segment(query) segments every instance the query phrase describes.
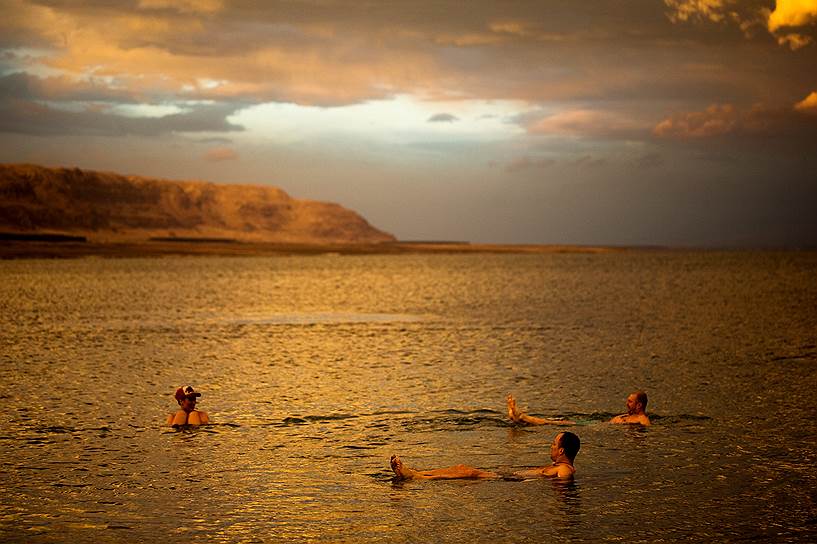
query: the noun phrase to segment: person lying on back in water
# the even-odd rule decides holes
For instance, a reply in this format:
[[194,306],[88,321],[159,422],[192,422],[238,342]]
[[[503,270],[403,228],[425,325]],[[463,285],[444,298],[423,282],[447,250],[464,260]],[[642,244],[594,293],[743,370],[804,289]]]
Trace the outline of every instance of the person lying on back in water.
[[[638,424],[646,426],[651,425],[650,419],[645,412],[647,401],[647,394],[643,391],[637,391],[632,393],[628,396],[626,401],[627,413],[616,416],[609,420],[609,423],[618,424]],[[568,420],[560,420],[546,419],[530,416],[518,409],[515,399],[512,395],[508,395],[507,402],[509,418],[516,423],[525,423],[533,425],[543,425],[547,424],[562,425],[569,425],[576,423]]]
[[510,419],[515,423],[525,423],[533,425],[574,425],[576,422],[569,420],[560,420],[544,418],[540,418],[526,414],[519,409],[513,396],[509,394],[507,400],[508,414]]
[[498,473],[484,470],[467,465],[457,465],[449,467],[427,470],[418,470],[407,467],[397,455],[393,455],[390,460],[390,464],[397,480],[421,479],[425,480],[442,479],[525,479],[543,477],[549,477],[561,479],[572,479],[575,473],[574,460],[580,448],[580,440],[578,436],[570,432],[557,433],[552,442],[550,448],[551,465],[530,469],[516,471],[508,475],[502,475]]
[[201,393],[197,392],[189,385],[178,388],[175,393],[175,398],[181,408],[173,414],[168,415],[167,424],[173,426],[209,424],[209,417],[207,413],[202,411],[196,410],[197,397],[201,397]]

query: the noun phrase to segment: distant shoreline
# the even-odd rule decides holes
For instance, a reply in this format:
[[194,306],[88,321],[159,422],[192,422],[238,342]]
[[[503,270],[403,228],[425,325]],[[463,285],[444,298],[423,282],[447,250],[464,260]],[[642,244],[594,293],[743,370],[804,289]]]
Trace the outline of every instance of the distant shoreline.
[[69,240],[61,241],[31,239],[27,240],[4,240],[0,245],[0,259],[32,259],[43,258],[64,259],[88,257],[119,258],[142,257],[157,257],[177,255],[226,256],[271,256],[332,254],[347,255],[362,255],[435,253],[446,254],[488,253],[527,254],[564,253],[586,253],[593,254],[619,252],[645,248],[608,247],[569,245],[474,244],[466,242],[417,241],[356,244],[314,244],[247,242],[226,239],[222,240],[205,239],[197,240],[188,239],[131,241],[123,242],[84,242]]

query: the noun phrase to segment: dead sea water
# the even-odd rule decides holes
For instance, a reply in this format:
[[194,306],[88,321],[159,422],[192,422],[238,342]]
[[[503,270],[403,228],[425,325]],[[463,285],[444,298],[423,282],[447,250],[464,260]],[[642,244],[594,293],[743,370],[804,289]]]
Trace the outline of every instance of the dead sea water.
[[[814,541],[817,536],[817,255],[813,252],[631,252],[614,254],[331,256],[266,258],[185,258],[0,262],[0,540],[33,542],[308,542],[492,542],[713,540]],[[545,464],[556,427],[514,428],[505,421],[504,398],[511,391],[532,414],[580,420],[570,429],[582,438],[575,481],[392,482],[387,459],[396,452],[412,467],[431,468],[464,462],[497,470]],[[163,427],[174,388],[187,382],[203,392],[200,406],[216,424],[182,432]],[[607,425],[602,421],[622,411],[626,394],[637,388],[646,389],[654,425],[647,429]]]

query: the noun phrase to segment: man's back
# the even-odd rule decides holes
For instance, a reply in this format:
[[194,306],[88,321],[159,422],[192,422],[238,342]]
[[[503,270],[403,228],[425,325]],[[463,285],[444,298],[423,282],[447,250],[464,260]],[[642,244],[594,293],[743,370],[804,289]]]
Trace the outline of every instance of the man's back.
[[202,411],[194,410],[190,412],[186,412],[185,410],[179,410],[174,414],[168,415],[167,424],[172,426],[189,425],[200,425],[209,423],[209,417],[207,413]]

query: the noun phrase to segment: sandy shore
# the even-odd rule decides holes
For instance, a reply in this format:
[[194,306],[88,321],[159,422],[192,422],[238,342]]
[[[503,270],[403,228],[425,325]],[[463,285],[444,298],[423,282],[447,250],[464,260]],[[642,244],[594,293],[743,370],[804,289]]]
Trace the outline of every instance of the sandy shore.
[[0,259],[38,258],[60,258],[101,257],[119,258],[136,257],[158,257],[170,255],[263,256],[337,254],[345,255],[366,254],[455,253],[602,253],[626,251],[626,248],[619,248],[561,245],[511,245],[423,242],[392,242],[372,244],[330,244],[326,245],[237,242],[146,241],[136,242],[66,242],[33,241],[3,241],[0,245]]

